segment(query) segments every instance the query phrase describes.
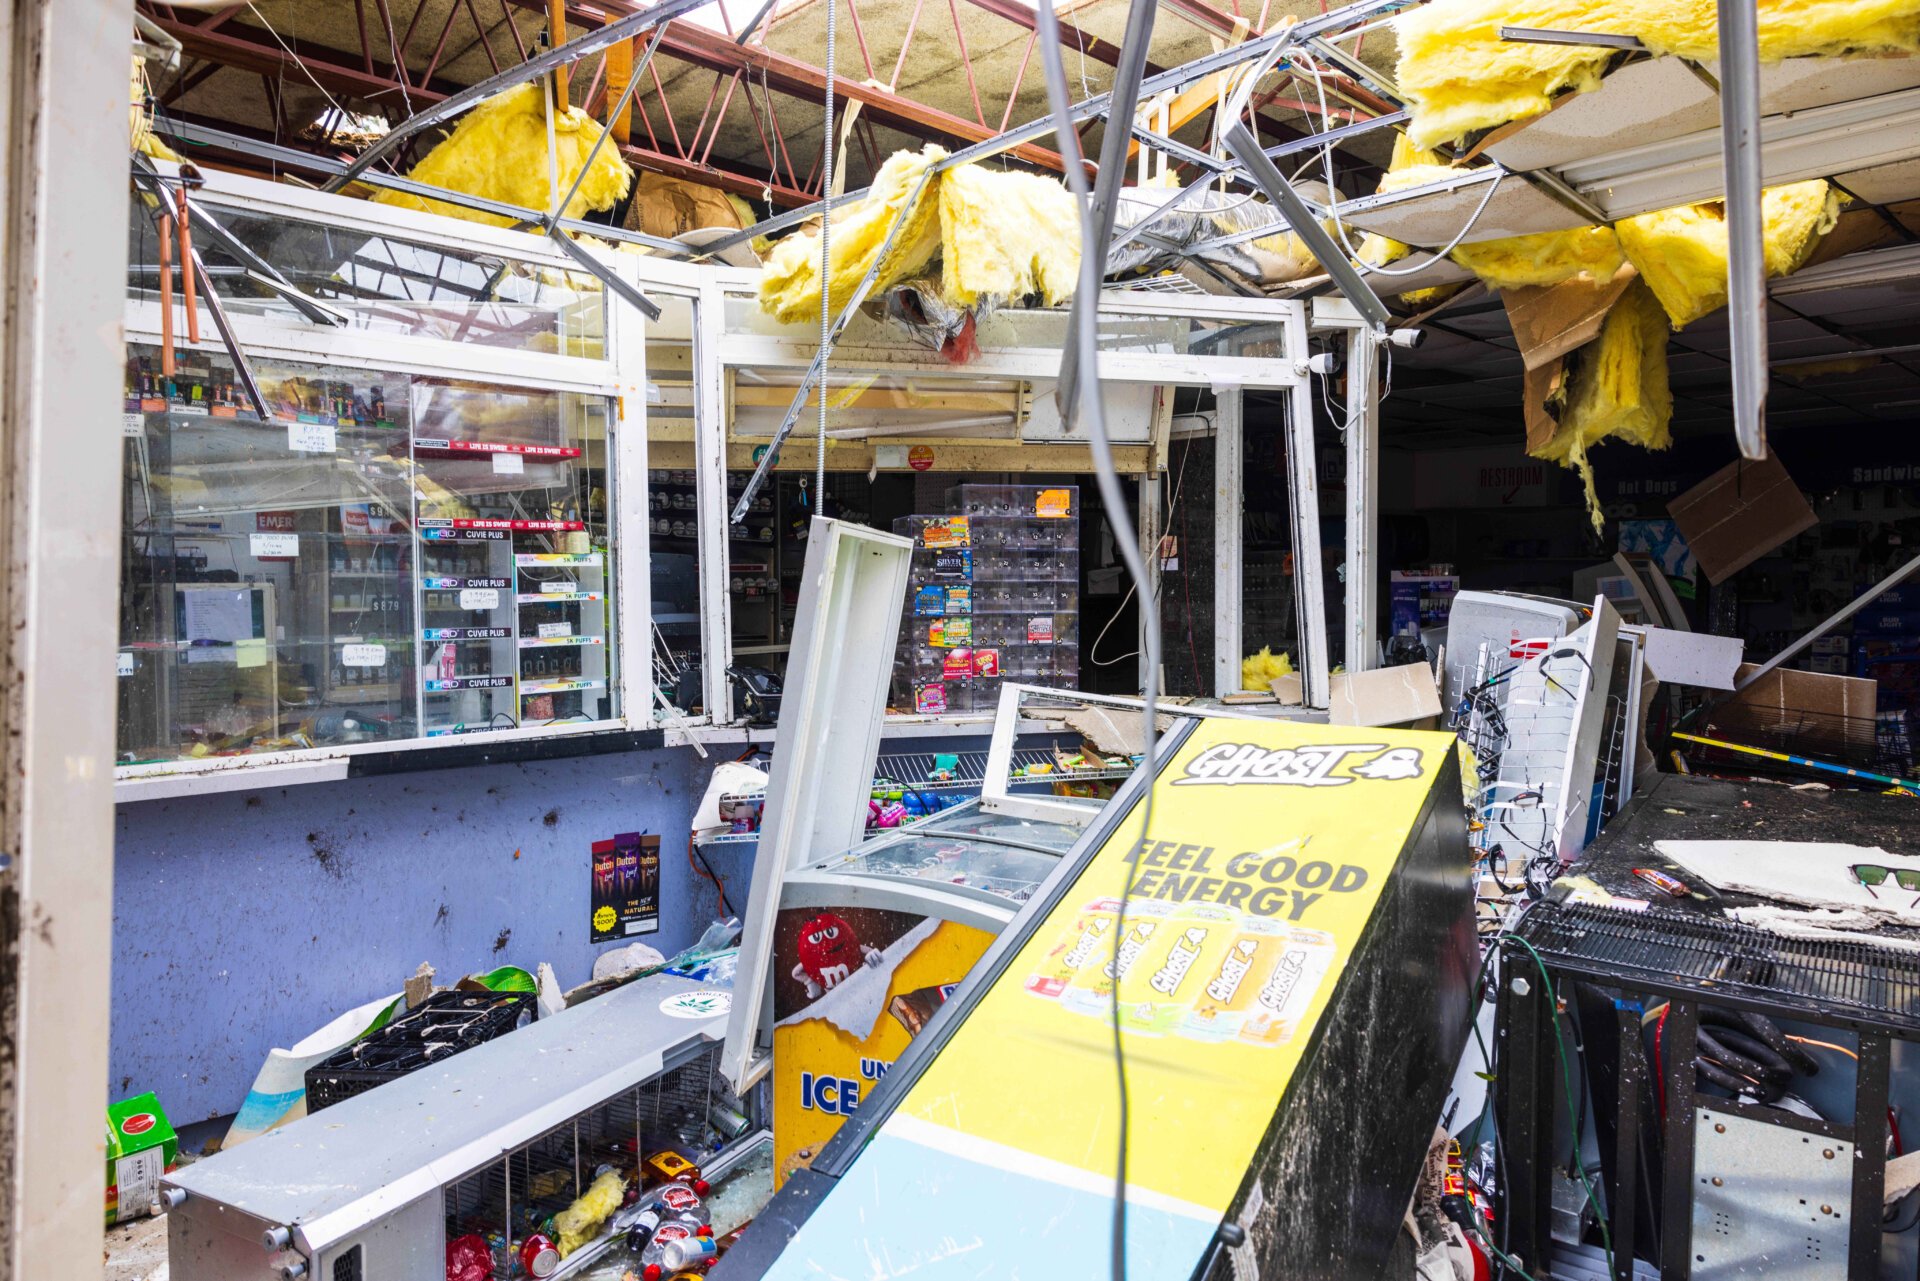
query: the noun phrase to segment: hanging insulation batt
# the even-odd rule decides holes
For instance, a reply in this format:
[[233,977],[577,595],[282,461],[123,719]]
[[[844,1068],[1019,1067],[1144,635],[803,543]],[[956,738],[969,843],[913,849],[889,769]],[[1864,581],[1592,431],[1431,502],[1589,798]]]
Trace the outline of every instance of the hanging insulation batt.
[[1550,440],[1530,453],[1578,470],[1586,487],[1588,509],[1597,531],[1602,520],[1587,452],[1593,445],[1610,436],[1654,451],[1669,447],[1672,402],[1668,379],[1667,330],[1659,301],[1641,281],[1633,281],[1608,313],[1598,338],[1576,352],[1576,360],[1555,410],[1558,426]]
[[[1060,182],[1031,175],[966,165],[934,174],[914,198],[921,177],[948,153],[931,145],[919,153],[897,152],[885,162],[864,199],[834,214],[831,231],[832,295],[835,309],[852,294],[875,261],[898,214],[912,198],[914,204],[876,276],[871,297],[922,274],[937,255],[941,259],[941,300],[958,309],[1038,295],[1050,306],[1071,297],[1079,267],[1078,212],[1072,195]],[[767,253],[758,292],[762,310],[784,323],[819,320],[819,243],[817,233],[788,236]]]
[[[1612,229],[1604,227],[1587,227],[1459,245],[1449,256],[1494,289],[1552,285],[1585,273],[1602,280],[1612,276],[1624,259]],[[1463,170],[1437,162],[1435,154],[1416,147],[1407,134],[1397,136],[1392,158],[1375,191],[1380,194],[1412,189],[1458,176]],[[1363,263],[1382,267],[1408,254],[1409,246],[1383,236],[1369,235],[1362,241],[1357,255]]]
[[1621,244],[1612,227],[1591,226],[1564,231],[1547,232],[1460,245],[1450,255],[1453,261],[1470,270],[1490,288],[1499,289],[1554,285],[1584,273],[1600,281],[1611,277],[1624,262]]
[[[1600,47],[1505,41],[1498,34],[1502,25],[1636,36],[1652,52],[1711,62],[1717,55],[1716,0],[1434,0],[1401,16],[1395,23],[1400,52],[1396,79],[1414,114],[1408,131],[1418,145],[1431,147],[1547,111],[1558,93],[1592,91],[1616,51]],[[1760,58],[1765,62],[1806,55],[1870,54],[1920,51],[1920,0],[1758,0]]]
[[[528,82],[488,98],[462,117],[450,135],[436,146],[408,174],[415,181],[544,212],[556,197],[549,187],[549,158],[544,87],[541,82]],[[563,215],[572,218],[612,207],[626,195],[633,177],[615,147],[603,146]],[[569,189],[603,130],[581,108],[571,106],[554,117],[554,147],[560,191]],[[382,189],[372,197],[378,203],[428,211],[500,227],[514,225],[509,218],[402,192]]]
[[[1722,203],[1714,202],[1672,208],[1621,220],[1615,226],[1626,254],[1659,300],[1676,330],[1726,305],[1728,298],[1728,239]],[[1773,277],[1788,275],[1806,262],[1821,238],[1837,224],[1840,196],[1824,179],[1775,187],[1762,192],[1763,240],[1767,274]]]
[[964,165],[941,174],[939,205],[941,222],[942,292],[948,305],[967,309],[984,301],[1009,301],[1037,294],[1050,306],[1072,297],[1080,265],[1079,218],[1073,195],[1057,181],[1029,174]]
[[[921,152],[896,152],[882,165],[863,200],[833,212],[830,233],[832,297],[840,301],[850,297],[877,258],[898,213],[914,198],[913,208],[890,249],[872,288],[877,294],[922,272],[939,249],[941,238],[936,176],[922,189],[920,181],[930,167],[946,157],[945,149],[930,145]],[[820,318],[819,278],[820,248],[817,232],[793,234],[774,244],[766,255],[758,294],[762,310],[785,324]]]

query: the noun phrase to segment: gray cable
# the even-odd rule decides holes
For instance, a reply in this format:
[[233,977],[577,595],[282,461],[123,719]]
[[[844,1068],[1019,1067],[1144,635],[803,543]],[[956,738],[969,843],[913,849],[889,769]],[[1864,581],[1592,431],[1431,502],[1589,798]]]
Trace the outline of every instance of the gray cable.
[[[1097,366],[1097,322],[1106,244],[1097,238],[1090,204],[1091,196],[1068,101],[1058,22],[1050,0],[1037,0],[1048,97],[1067,181],[1081,209],[1081,262],[1074,307],[1087,309],[1084,323],[1069,327],[1077,340],[1076,358],[1082,374],[1076,403],[1060,405],[1063,422],[1070,430],[1077,409],[1083,409],[1089,427],[1099,492],[1139,602],[1145,655],[1142,681],[1144,710],[1142,770],[1153,771],[1156,754],[1156,700],[1161,656],[1159,613],[1113,460]],[[1120,1100],[1110,1259],[1114,1281],[1124,1281],[1126,1273],[1126,1202],[1129,1117],[1124,1053],[1119,1016],[1117,965],[1120,945],[1126,930],[1126,910],[1137,868],[1137,853],[1149,830],[1154,806],[1151,784],[1142,790],[1141,838],[1130,843],[1123,886],[1115,922],[1111,962],[1117,978],[1111,1011],[1114,1062]]]

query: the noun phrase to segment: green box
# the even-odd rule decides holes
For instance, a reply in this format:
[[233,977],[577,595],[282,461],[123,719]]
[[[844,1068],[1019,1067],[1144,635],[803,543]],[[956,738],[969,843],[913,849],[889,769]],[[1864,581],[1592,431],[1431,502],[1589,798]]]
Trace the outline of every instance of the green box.
[[154,1093],[146,1093],[109,1106],[107,1113],[107,1133],[105,1223],[109,1225],[146,1215],[157,1194],[159,1176],[175,1167],[179,1145],[176,1133]]

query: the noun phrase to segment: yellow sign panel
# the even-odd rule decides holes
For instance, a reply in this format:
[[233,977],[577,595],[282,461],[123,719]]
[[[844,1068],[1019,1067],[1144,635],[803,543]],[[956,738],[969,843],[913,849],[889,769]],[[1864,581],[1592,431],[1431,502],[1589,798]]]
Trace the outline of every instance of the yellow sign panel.
[[[1431,733],[1214,719],[1201,724],[1155,781],[1151,830],[1142,836],[1139,805],[1128,815],[915,1085],[896,1115],[1054,1165],[1111,1178],[1119,1138],[1112,1021],[1117,993],[1131,1111],[1129,1182],[1137,1190],[1216,1216],[1227,1208],[1454,742],[1450,736]],[[1119,905],[1130,851],[1138,860],[1123,920]]]
[[797,1016],[776,1026],[773,1037],[774,1161],[776,1187],[797,1167],[807,1165],[871,1089],[992,942],[992,933],[944,920],[897,965],[888,984],[885,1002],[866,1037],[856,1037],[826,1018]]

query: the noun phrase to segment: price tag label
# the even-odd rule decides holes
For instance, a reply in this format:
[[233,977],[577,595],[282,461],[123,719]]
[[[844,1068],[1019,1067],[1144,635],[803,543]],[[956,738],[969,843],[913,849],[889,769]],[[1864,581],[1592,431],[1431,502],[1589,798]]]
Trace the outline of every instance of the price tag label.
[[310,453],[337,453],[337,428],[331,424],[298,422],[289,422],[287,426],[288,446],[291,451]]
[[145,418],[144,414],[140,412],[129,411],[123,413],[123,436],[137,438],[144,434]]
[[117,657],[117,673],[120,678],[130,677],[135,674],[135,657],[130,651],[119,651]]
[[459,592],[459,608],[470,610],[491,610],[499,607],[500,601],[499,589],[489,588],[468,588]]
[[250,552],[254,558],[296,558],[299,554],[299,541],[297,533],[255,533],[250,536]]
[[566,581],[544,582],[540,585],[541,594],[574,594],[577,590],[577,584]]
[[523,474],[525,469],[523,456],[516,453],[501,452],[492,455],[492,469],[495,474],[508,475],[516,475]]
[[572,624],[568,622],[555,622],[538,624],[538,638],[544,638],[570,637],[572,633]]
[[343,665],[351,667],[383,667],[388,659],[385,644],[370,643],[347,644],[343,648],[342,659]]

